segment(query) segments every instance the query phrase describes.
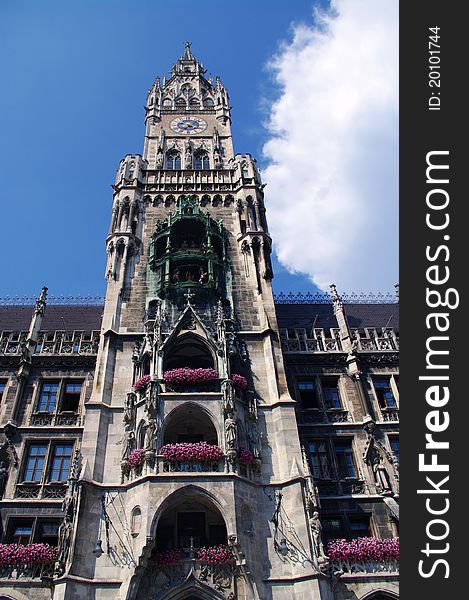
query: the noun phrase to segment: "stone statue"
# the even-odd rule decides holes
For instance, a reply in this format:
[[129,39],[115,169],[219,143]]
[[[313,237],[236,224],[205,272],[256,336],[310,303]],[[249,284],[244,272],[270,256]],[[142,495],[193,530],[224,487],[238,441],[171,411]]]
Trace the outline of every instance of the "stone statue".
[[59,528],[59,540],[58,544],[59,550],[57,561],[59,563],[64,567],[68,556],[73,528],[72,523],[69,519],[65,519],[62,523]]
[[248,436],[249,448],[253,455],[254,459],[261,459],[260,444],[261,439],[259,431],[256,424],[254,424],[250,427]]
[[126,399],[124,403],[124,410],[123,421],[126,425],[130,425],[133,421],[134,417],[135,403],[135,393],[131,392],[127,394]]
[[319,517],[319,513],[315,510],[309,520],[310,525],[312,533],[313,541],[313,545],[315,552],[316,556],[318,557],[322,555],[322,526]]
[[0,499],[2,499],[6,486],[6,485],[8,478],[8,471],[9,473],[8,465],[4,462],[6,461],[1,461],[0,464]]
[[192,152],[190,144],[190,143],[187,139],[185,147],[185,168],[187,169],[191,169],[192,167],[192,163],[193,159]]
[[223,403],[224,402],[223,406],[225,414],[234,413],[234,389],[233,384],[231,380],[227,379],[222,382]]
[[164,164],[164,156],[163,151],[161,147],[159,147],[157,151],[156,160],[156,168],[158,169],[162,169]]
[[392,491],[388,473],[383,463],[381,454],[375,449],[373,449],[371,459],[373,472],[376,484],[379,492],[384,494],[391,493]]
[[155,419],[150,418],[148,422],[145,431],[144,447],[145,451],[154,451],[155,447],[156,438],[157,430],[157,425]]
[[222,160],[220,151],[219,151],[218,147],[215,147],[213,153],[214,163],[214,167],[217,168],[221,168],[222,164]]
[[124,438],[124,445],[121,460],[124,461],[128,460],[130,454],[134,448],[135,444],[135,435],[133,431],[126,431]]
[[228,451],[232,450],[236,450],[237,442],[237,426],[236,422],[233,417],[233,413],[229,413],[225,421],[225,436],[226,446]]

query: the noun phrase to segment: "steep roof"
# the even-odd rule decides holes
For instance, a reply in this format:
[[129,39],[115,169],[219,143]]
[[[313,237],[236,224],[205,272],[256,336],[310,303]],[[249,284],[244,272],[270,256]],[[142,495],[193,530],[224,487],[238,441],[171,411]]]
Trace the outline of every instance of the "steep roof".
[[[276,310],[279,328],[309,328],[313,327],[324,328],[337,327],[337,322],[335,318],[331,304],[276,304]],[[344,304],[345,311],[350,327],[360,329],[367,327],[389,327],[399,332],[399,304]]]
[[[101,325],[103,310],[104,306],[79,306],[53,305],[46,307],[44,317],[42,323],[41,330],[46,331],[54,331],[58,330],[70,332],[75,330],[92,331],[101,329]],[[28,331],[34,307],[33,306],[0,306],[0,331]]]

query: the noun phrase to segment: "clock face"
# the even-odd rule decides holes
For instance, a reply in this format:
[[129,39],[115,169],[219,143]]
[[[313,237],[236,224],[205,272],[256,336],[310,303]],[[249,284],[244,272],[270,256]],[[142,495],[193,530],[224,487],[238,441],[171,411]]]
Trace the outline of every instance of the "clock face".
[[173,131],[180,134],[189,134],[200,133],[206,129],[207,123],[203,119],[195,117],[180,117],[171,121],[170,126]]

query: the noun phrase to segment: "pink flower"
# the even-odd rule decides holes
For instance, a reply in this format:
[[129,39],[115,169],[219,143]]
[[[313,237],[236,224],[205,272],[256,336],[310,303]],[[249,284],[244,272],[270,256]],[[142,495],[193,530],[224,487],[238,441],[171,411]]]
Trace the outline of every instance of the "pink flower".
[[360,538],[350,541],[343,539],[330,540],[327,546],[326,553],[330,559],[355,561],[380,560],[399,559],[399,538],[385,539],[381,539],[370,537],[365,538]]
[[221,545],[217,546],[205,548],[205,547],[199,549],[197,553],[197,559],[208,564],[222,564],[230,561],[234,558],[232,553],[231,548],[225,545]]
[[248,386],[248,384],[247,379],[243,376],[239,374],[234,374],[230,377],[234,385],[238,388],[242,390],[247,390]]
[[144,375],[136,381],[133,387],[136,392],[140,392],[144,390],[150,381],[151,379],[150,375]]
[[145,450],[143,449],[134,449],[130,454],[128,458],[129,463],[130,463],[133,468],[141,466],[144,462],[145,458]]
[[53,563],[57,560],[58,554],[58,548],[42,543],[35,543],[26,545],[10,544],[0,544],[0,565],[10,565],[14,566],[21,565],[36,564]]
[[206,442],[198,442],[196,443],[184,443],[166,444],[161,448],[160,453],[167,461],[176,462],[202,462],[200,461],[217,462],[223,455],[223,451],[218,446],[209,444]]
[[214,381],[219,378],[218,372],[211,368],[199,368],[193,369],[184,367],[166,371],[163,375],[164,380],[168,383],[178,384],[185,383],[201,383]]
[[173,565],[178,563],[183,557],[183,553],[182,549],[174,549],[172,550],[167,550],[157,553],[154,557],[154,559],[158,565]]
[[245,448],[240,448],[238,452],[239,456],[239,460],[241,464],[247,465],[251,465],[253,463],[254,457],[254,456],[250,450]]

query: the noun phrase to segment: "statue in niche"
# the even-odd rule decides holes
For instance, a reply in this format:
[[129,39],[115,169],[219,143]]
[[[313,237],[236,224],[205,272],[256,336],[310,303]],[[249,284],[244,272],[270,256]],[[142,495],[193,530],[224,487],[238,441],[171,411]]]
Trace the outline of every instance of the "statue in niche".
[[135,446],[135,433],[131,430],[125,432],[124,437],[124,445],[121,458],[122,461],[127,461],[129,457],[130,453],[131,453]]
[[0,499],[2,499],[5,491],[6,485],[8,478],[9,469],[8,467],[8,463],[2,460],[0,463]]
[[158,169],[162,169],[164,165],[164,155],[163,151],[161,147],[159,147],[157,151],[156,160],[156,168]]
[[141,343],[137,340],[134,345],[134,347],[132,355],[132,362],[136,365],[140,363],[140,355]]
[[312,533],[313,541],[313,545],[316,556],[319,557],[323,554],[322,549],[322,526],[320,520],[318,511],[314,511],[311,516],[309,520],[310,525]]
[[227,379],[222,382],[223,403],[224,412],[228,415],[234,413],[234,399],[235,397],[233,384],[231,380]]
[[214,166],[216,168],[221,168],[222,166],[222,160],[220,151],[218,147],[215,147],[213,152]]
[[261,445],[261,436],[257,426],[254,422],[249,429],[248,440],[249,448],[253,455],[254,459],[261,459],[261,453],[260,449]]
[[157,432],[157,425],[155,419],[150,418],[148,422],[145,431],[144,447],[145,451],[154,451],[155,447],[156,438]]
[[58,542],[58,546],[59,550],[57,560],[55,567],[55,572],[58,574],[62,574],[65,569],[65,564],[68,556],[71,540],[73,528],[72,522],[70,518],[66,517],[65,518],[59,528],[58,536],[59,538]]
[[371,452],[371,459],[370,461],[372,466],[375,482],[379,493],[386,495],[392,493],[392,489],[388,473],[383,463],[383,458],[380,452],[374,447]]
[[191,147],[189,140],[187,140],[185,146],[185,168],[187,169],[191,169],[192,167],[193,159]]
[[236,451],[237,443],[237,424],[233,417],[233,413],[232,412],[227,415],[227,417],[225,420],[225,436],[226,446],[228,451]]
[[135,395],[132,391],[126,395],[124,403],[124,409],[123,422],[125,423],[126,427],[132,423],[134,419],[135,407]]

